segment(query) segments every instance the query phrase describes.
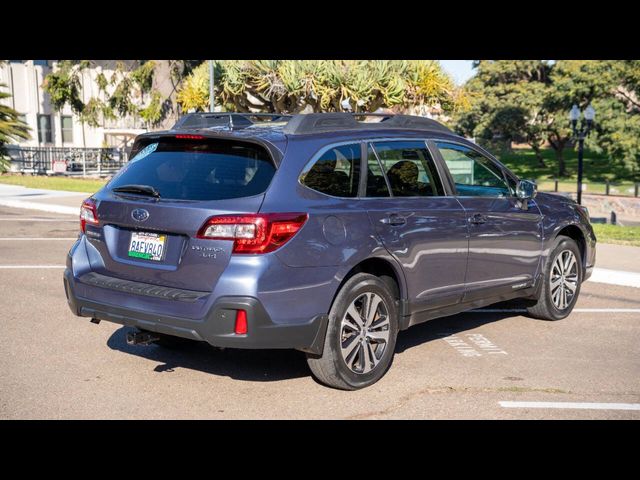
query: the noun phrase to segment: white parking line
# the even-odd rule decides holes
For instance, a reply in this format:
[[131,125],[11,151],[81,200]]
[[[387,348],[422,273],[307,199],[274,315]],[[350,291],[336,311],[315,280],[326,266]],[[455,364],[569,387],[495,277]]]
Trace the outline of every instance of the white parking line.
[[519,401],[499,401],[500,406],[504,408],[528,408],[551,409],[584,409],[607,410],[640,410],[640,404],[636,403],[600,403],[578,402],[551,402]]
[[0,265],[0,269],[54,269],[65,268],[65,266],[63,265]]
[[582,308],[578,309],[574,309],[575,312],[592,313],[640,313],[640,308]]
[[0,237],[0,241],[42,241],[57,240],[59,241],[64,240],[68,241],[69,240],[77,240],[77,237],[48,237],[43,238],[35,237]]
[[[575,308],[572,312],[581,313],[640,313],[640,308]],[[468,311],[462,313],[526,313],[527,309],[479,309]]]
[[28,222],[78,222],[78,219],[62,218],[39,218],[17,217],[0,217],[0,221],[5,221]]

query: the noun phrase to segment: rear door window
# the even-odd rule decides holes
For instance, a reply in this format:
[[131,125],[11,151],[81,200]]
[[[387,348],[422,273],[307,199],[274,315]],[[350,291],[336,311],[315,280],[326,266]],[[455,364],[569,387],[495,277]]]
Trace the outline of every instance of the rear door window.
[[336,197],[357,197],[360,177],[361,147],[359,143],[332,147],[325,152],[308,168],[302,173],[300,181],[304,185],[319,192]]
[[155,188],[163,199],[206,201],[245,197],[261,194],[266,191],[275,172],[275,166],[268,152],[261,146],[246,142],[219,139],[189,140],[167,138],[145,146],[131,160],[109,183],[109,189],[126,185],[146,185]]
[[367,178],[366,197],[390,197],[389,191],[381,165],[371,145],[368,145],[367,166],[368,167],[367,174]]
[[[372,144],[374,155],[378,158],[394,197],[411,197],[440,196],[444,194],[443,188],[434,163],[424,142],[420,141],[388,141],[386,142],[377,142]],[[375,168],[370,165],[367,186],[368,196],[384,196],[386,185],[381,181]]]

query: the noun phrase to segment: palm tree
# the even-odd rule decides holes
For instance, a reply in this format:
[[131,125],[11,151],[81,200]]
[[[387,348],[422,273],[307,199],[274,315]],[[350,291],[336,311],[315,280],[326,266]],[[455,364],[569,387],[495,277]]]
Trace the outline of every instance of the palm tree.
[[[30,139],[30,128],[22,121],[18,117],[18,113],[8,105],[4,105],[2,101],[12,96],[8,93],[0,90],[0,171],[7,169],[9,163],[4,146],[7,143],[21,139]],[[4,84],[0,84],[0,89],[8,87]]]

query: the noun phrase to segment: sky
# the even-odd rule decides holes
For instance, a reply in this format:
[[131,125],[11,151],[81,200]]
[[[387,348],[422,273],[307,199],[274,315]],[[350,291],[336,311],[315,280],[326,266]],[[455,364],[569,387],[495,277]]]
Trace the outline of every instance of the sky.
[[467,81],[474,73],[472,69],[472,60],[439,60],[440,63],[444,70],[452,76],[454,80],[457,85],[461,85]]

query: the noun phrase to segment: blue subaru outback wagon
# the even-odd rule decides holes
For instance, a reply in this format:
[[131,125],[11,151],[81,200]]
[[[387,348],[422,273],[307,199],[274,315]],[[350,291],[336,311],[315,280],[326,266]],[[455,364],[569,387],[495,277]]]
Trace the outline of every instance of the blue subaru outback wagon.
[[102,189],[83,203],[80,216],[81,233],[68,254],[64,284],[70,310],[76,315],[136,327],[126,336],[129,343],[170,345],[188,338],[220,347],[297,349],[306,352],[310,369],[320,382],[341,389],[358,389],[375,383],[391,365],[398,332],[424,321],[519,297],[533,318],[560,320],[573,310],[583,281],[591,274],[595,259],[595,238],[586,209],[564,197],[536,192],[535,183],[521,180],[486,151],[430,119],[410,116],[333,113],[288,116],[208,113],[186,115],[171,130],[140,135],[134,144],[129,163]]

